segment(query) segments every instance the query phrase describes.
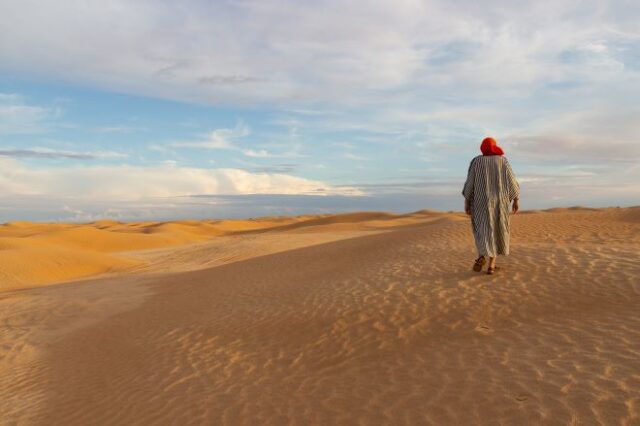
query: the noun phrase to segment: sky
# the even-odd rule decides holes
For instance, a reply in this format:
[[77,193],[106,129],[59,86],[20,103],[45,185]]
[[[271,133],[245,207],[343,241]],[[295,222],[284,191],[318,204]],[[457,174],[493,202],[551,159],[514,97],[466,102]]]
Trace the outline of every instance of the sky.
[[307,1],[303,0],[168,1],[158,0],[62,1],[0,0],[0,222],[21,221],[166,220],[322,213],[363,210],[406,212],[422,209],[462,210],[461,192],[470,159],[479,154],[479,145],[484,136],[493,136],[504,149],[521,185],[521,209],[582,205],[595,207],[639,205],[640,195],[640,3],[636,0],[486,0]]

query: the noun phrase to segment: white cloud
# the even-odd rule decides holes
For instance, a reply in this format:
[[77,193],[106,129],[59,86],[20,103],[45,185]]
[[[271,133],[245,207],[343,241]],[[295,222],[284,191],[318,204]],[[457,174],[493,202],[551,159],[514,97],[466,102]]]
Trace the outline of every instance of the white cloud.
[[[202,138],[193,140],[172,142],[167,146],[171,148],[187,148],[236,151],[248,157],[259,158],[293,157],[301,155],[296,150],[296,145],[288,146],[288,150],[276,154],[265,149],[249,148],[243,148],[241,139],[251,134],[250,128],[242,122],[239,122],[233,129],[217,129],[210,132]],[[149,149],[161,150],[162,148],[152,144]]]
[[16,134],[35,133],[43,130],[43,126],[50,120],[60,116],[61,110],[56,107],[46,107],[30,104],[21,96],[17,94],[8,94],[0,93],[0,134]]
[[234,129],[217,129],[210,132],[201,139],[185,141],[178,141],[170,144],[171,147],[180,148],[220,149],[239,149],[235,146],[234,141],[250,134],[250,129],[242,122],[238,122]]
[[68,197],[80,199],[109,200],[119,201],[140,199],[154,197],[173,197],[203,194],[216,194],[239,195],[245,194],[336,195],[362,195],[362,191],[352,187],[334,187],[325,183],[281,173],[252,173],[244,170],[226,168],[210,169],[181,167],[168,163],[153,167],[140,167],[128,165],[113,166],[103,165],[97,166],[49,167],[31,168],[15,160],[0,157],[0,195],[39,195],[51,197]]
[[[90,83],[121,91],[209,103],[290,102],[330,100],[342,104],[367,102],[374,95],[378,101],[389,101],[390,90],[412,88],[416,95],[444,95],[454,89],[485,94],[497,88],[503,91],[532,91],[545,82],[572,80],[600,81],[623,72],[622,61],[611,54],[610,44],[638,40],[636,8],[621,15],[617,2],[594,0],[577,3],[571,0],[527,2],[485,1],[481,7],[473,2],[444,0],[379,2],[326,0],[314,2],[263,0],[234,3],[191,1],[181,3],[150,1],[68,2],[64,5],[25,0],[4,9],[0,29],[0,56],[3,69]],[[562,62],[568,55],[581,63]],[[52,35],[43,39],[41,33]],[[81,39],[83,43],[69,43]]]
[[350,152],[347,152],[343,154],[343,157],[350,160],[360,161],[364,161],[368,159],[367,158],[363,156],[357,155]]
[[[544,107],[546,117],[563,113],[567,105],[560,99],[532,101],[551,85],[577,85],[581,87],[565,95],[577,105],[589,100],[621,96],[615,92],[622,88],[639,97],[637,47],[640,37],[638,8],[612,0],[555,0],[524,2],[493,0],[482,2],[441,0],[380,2],[326,0],[307,2],[270,0],[234,2],[185,1],[180,4],[154,1],[68,2],[64,6],[24,0],[3,11],[0,28],[0,69],[89,84],[118,91],[211,104],[261,105],[320,114],[327,110],[348,121],[351,112],[367,114],[409,109],[423,121],[462,105],[484,113],[474,115],[489,128],[503,129],[512,116],[522,120],[534,107]],[[213,132],[200,140],[177,142],[193,148],[227,149],[229,142],[226,135]],[[388,128],[390,122],[377,124],[372,120],[363,120],[364,128]],[[465,123],[466,116],[452,117],[455,123]],[[69,41],[82,39],[81,45]],[[53,35],[43,39],[42,32]]]
[[243,149],[242,152],[245,155],[249,157],[260,158],[268,158],[273,156],[270,153],[263,149],[258,150],[248,149]]

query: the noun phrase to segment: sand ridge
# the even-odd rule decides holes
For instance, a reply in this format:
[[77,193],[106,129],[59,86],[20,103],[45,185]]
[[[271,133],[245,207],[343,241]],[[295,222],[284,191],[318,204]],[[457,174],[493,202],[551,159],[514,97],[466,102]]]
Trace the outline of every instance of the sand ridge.
[[[46,285],[95,276],[147,272],[187,270],[197,267],[206,267],[277,251],[359,235],[371,231],[429,220],[442,214],[423,212],[401,215],[373,212],[362,212],[349,214],[285,217],[269,217],[246,220],[223,220],[122,223],[104,220],[86,224],[52,224],[16,222],[0,226],[0,291]],[[317,234],[312,236],[290,238],[284,243],[281,238],[261,238],[259,234],[282,231],[295,231]],[[222,246],[224,254],[210,260],[211,252],[218,252]],[[249,244],[236,244],[245,240],[254,242]],[[230,240],[233,253],[227,253]]]
[[[503,270],[493,277],[469,271],[474,254],[468,220],[464,215],[424,213],[393,226],[392,221],[378,216],[376,226],[347,218],[324,221],[311,227],[289,228],[226,237],[229,253],[252,252],[257,255],[206,266],[207,249],[224,256],[224,247],[207,246],[215,241],[175,249],[185,258],[199,258],[192,270],[180,270],[177,260],[171,271],[109,277],[65,285],[2,293],[0,347],[4,351],[0,367],[0,413],[6,420],[31,424],[497,424],[611,424],[634,425],[640,423],[640,242],[640,208],[620,209],[566,209],[513,216],[513,255],[500,259]],[[348,234],[320,243],[317,234]],[[264,248],[279,244],[279,249],[270,253]]]

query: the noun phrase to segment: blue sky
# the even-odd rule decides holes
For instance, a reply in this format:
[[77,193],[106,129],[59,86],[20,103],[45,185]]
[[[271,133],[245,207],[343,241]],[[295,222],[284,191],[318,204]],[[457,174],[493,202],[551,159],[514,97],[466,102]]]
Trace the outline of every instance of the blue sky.
[[492,134],[502,145],[522,185],[522,207],[637,205],[640,198],[640,28],[640,5],[631,1],[486,1],[401,1],[388,2],[290,1],[64,1],[0,1],[0,220],[88,221],[106,217],[125,220],[255,216],[361,210],[409,211],[424,208],[461,210],[460,192],[468,164],[483,137]]

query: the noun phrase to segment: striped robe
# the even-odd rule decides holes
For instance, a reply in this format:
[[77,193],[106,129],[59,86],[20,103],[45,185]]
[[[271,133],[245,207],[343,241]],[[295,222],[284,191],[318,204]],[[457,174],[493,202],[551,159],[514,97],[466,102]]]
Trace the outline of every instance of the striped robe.
[[466,181],[462,193],[466,200],[470,201],[472,226],[476,244],[479,255],[492,257],[509,254],[509,241],[510,235],[509,224],[510,204],[514,199],[519,197],[519,185],[509,163],[505,157],[497,155],[491,156],[481,156],[474,157],[470,164]]

